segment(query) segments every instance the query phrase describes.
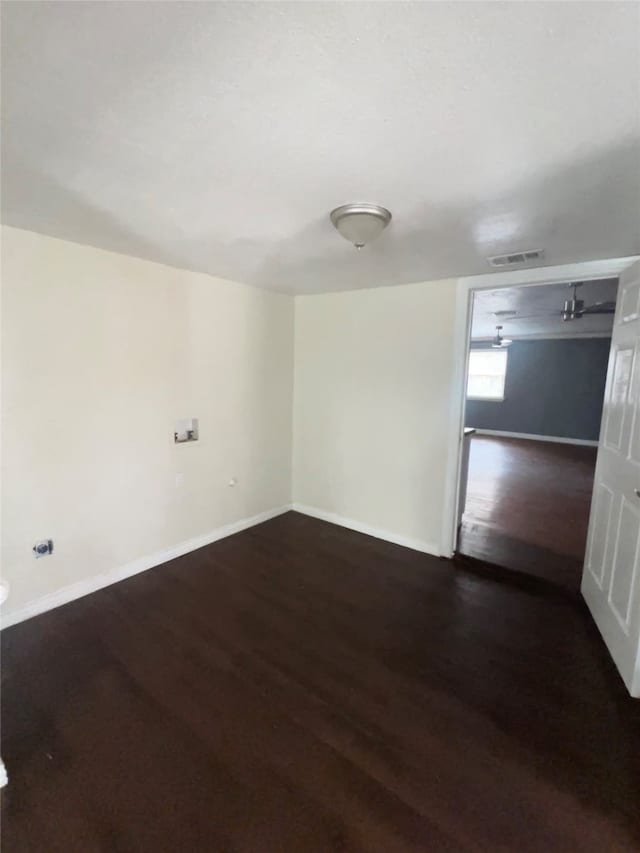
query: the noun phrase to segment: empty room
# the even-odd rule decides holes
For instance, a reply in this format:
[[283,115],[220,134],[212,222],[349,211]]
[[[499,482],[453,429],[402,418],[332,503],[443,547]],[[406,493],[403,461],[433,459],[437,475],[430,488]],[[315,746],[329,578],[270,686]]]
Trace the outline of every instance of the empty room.
[[0,9],[2,427],[0,829],[2,853],[439,853],[443,851],[566,853],[640,850],[640,6],[634,2],[78,2],[1,0]]

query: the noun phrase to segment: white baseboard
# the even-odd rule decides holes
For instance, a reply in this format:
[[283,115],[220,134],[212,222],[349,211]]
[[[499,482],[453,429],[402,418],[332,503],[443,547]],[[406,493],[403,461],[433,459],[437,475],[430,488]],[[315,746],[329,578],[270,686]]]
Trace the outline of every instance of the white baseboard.
[[207,533],[182,542],[170,548],[148,555],[111,570],[106,573],[88,578],[36,599],[17,609],[3,614],[1,620],[3,629],[89,594],[100,589],[157,566],[195,550],[266,521],[290,510],[292,505],[285,505],[215,529]]
[[396,534],[387,530],[382,529],[314,507],[294,502],[291,507],[294,511],[356,531],[382,540],[418,551],[436,556],[441,556],[440,547],[432,543]]
[[599,441],[576,439],[572,438],[520,433],[507,431],[476,428],[476,434],[481,435],[494,436],[557,443],[570,444],[584,446],[598,447]]

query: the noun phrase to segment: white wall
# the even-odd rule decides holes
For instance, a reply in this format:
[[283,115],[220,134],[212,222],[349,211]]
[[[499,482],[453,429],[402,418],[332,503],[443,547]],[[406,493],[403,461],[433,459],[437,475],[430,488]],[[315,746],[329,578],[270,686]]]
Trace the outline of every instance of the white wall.
[[[3,527],[3,574],[12,589],[3,609],[7,623],[63,589],[129,564],[231,523],[290,503],[293,357],[293,298],[15,229],[2,228]],[[173,446],[174,420],[191,416],[199,418],[200,441],[192,445]],[[49,537],[55,539],[54,555],[36,561],[30,551],[35,540]],[[232,475],[239,480],[235,489],[226,485]],[[177,474],[184,474],[183,486],[176,486]]]
[[450,401],[452,390],[453,352],[452,340],[456,297],[456,281],[447,281],[300,297],[296,298],[295,343],[293,503],[327,518],[336,517],[370,533],[378,532],[395,540],[439,554],[445,493]]
[[[229,525],[286,507],[291,502],[294,347],[294,300],[290,297],[6,227],[2,228],[2,474],[2,576],[11,585],[2,623],[10,623],[202,543]],[[295,303],[295,406],[294,499],[303,508],[428,551],[439,551],[443,511],[455,293],[454,281],[439,282],[296,298]],[[177,418],[198,417],[201,437],[197,443],[174,446],[173,431]],[[36,561],[30,549],[37,539],[50,537],[55,543],[54,555]]]

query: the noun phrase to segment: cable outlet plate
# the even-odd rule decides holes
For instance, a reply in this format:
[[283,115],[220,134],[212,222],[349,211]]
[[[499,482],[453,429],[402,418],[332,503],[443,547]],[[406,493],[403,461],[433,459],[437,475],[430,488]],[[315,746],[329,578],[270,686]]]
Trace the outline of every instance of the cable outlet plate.
[[53,552],[53,540],[49,539],[44,539],[36,543],[33,547],[33,551],[36,558],[40,558],[49,555]]

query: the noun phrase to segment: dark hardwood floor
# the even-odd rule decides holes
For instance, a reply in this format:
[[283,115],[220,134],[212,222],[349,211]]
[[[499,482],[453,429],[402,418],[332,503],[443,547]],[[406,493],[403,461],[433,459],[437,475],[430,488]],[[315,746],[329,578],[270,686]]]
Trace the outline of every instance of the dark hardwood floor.
[[577,594],[580,588],[596,459],[596,448],[564,444],[490,436],[474,435],[471,442],[466,508],[460,532],[458,549],[460,554],[549,581]]
[[211,853],[298,853],[326,851],[491,851],[595,851],[640,850],[640,703],[629,699],[584,608],[575,601],[550,600],[454,569],[453,564],[293,513],[289,513],[3,632],[2,752],[11,780],[3,792],[2,853],[143,853],[207,851]]

